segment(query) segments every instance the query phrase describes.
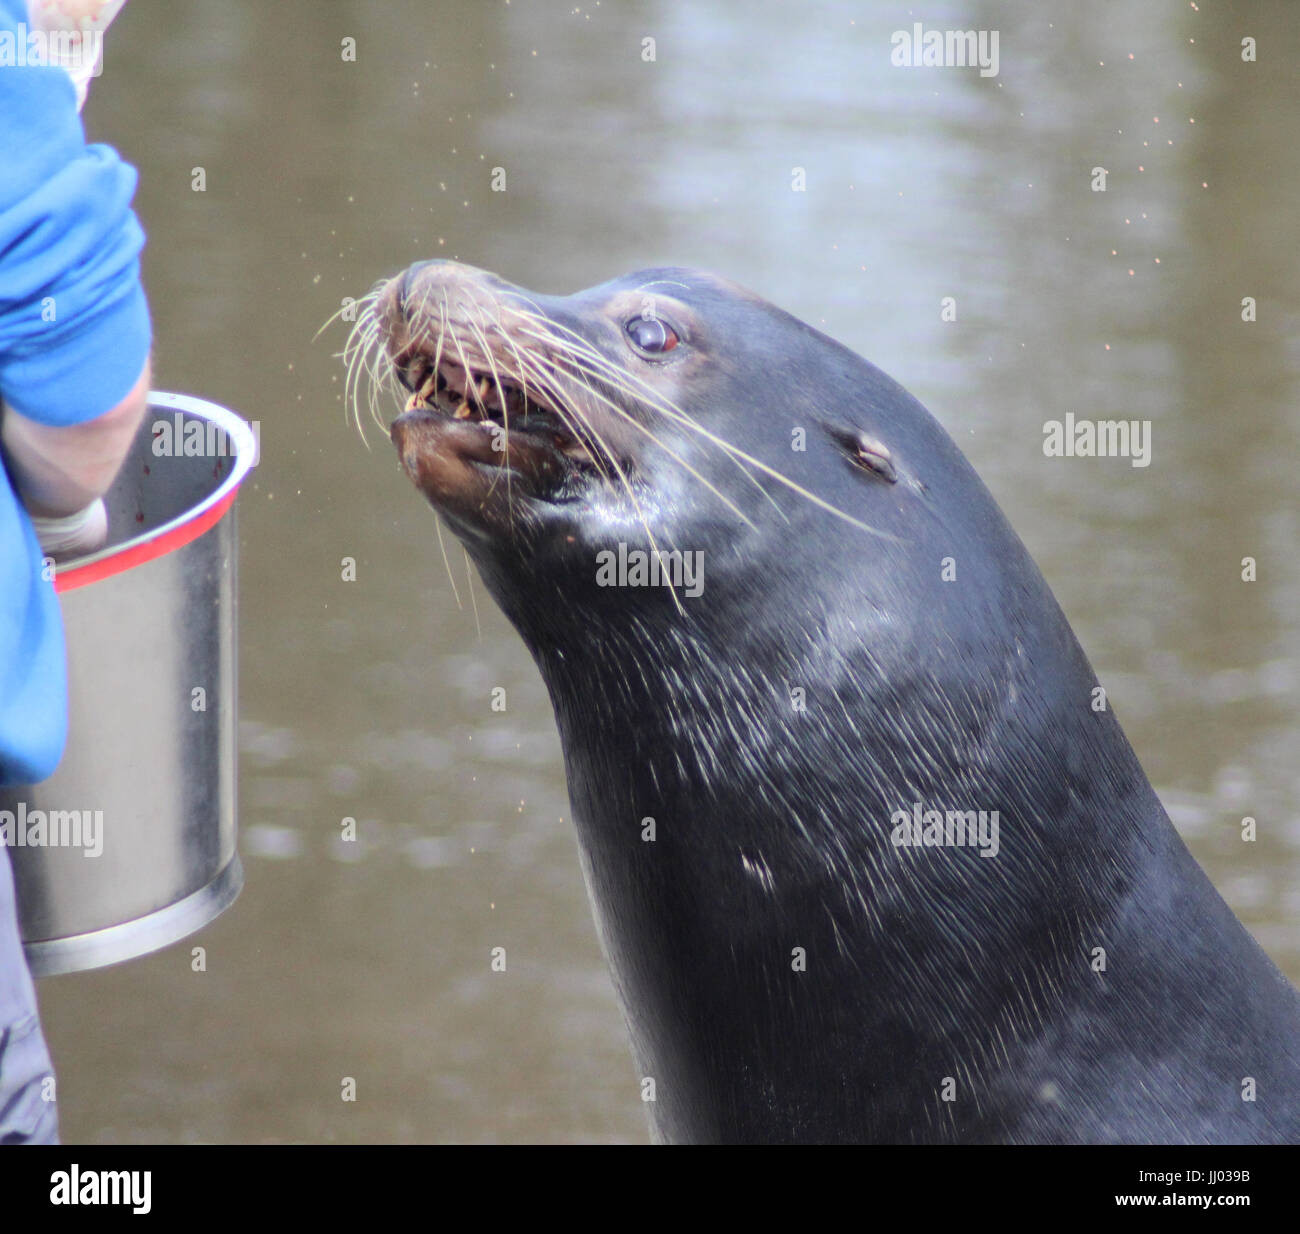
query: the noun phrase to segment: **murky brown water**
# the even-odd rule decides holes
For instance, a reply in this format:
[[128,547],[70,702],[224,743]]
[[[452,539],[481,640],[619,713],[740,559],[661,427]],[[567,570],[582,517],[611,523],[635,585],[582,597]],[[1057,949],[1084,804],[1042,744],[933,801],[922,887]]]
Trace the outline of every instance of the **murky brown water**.
[[[375,431],[367,454],[340,403],[339,329],[312,337],[341,301],[421,256],[455,256],[542,291],[568,291],[655,262],[708,266],[747,284],[881,364],[934,410],[988,481],[1059,595],[1174,819],[1229,901],[1293,978],[1300,978],[1300,579],[1295,474],[1300,398],[1297,94],[1300,9],[1253,5],[1250,22],[1180,3],[1089,6],[927,5],[926,26],[998,28],[1001,73],[891,68],[889,34],[915,15],[864,4],[309,3],[182,5],[133,0],[108,39],[108,66],[88,105],[89,128],[138,164],[160,385],[219,400],[260,422],[263,461],[241,497],[242,834],[248,886],[234,909],[201,936],[209,971],[191,973],[188,944],[108,971],[43,981],[40,996],[58,1071],[65,1138],[89,1141],[645,1140],[646,1127],[623,1027],[589,920],[549,705],[529,657],[455,554],[459,607],[436,545],[435,522]],[[1154,462],[1044,460],[1041,426],[1065,415],[1151,419]],[[361,820],[361,850],[337,842],[341,818]],[[1237,839],[1243,814],[1260,819],[1258,843]],[[1259,63],[1240,62],[1241,35],[1259,39]],[[508,948],[509,973],[488,971],[491,947]],[[1259,558],[1259,582],[1238,581],[1246,555]],[[1088,189],[1095,166],[1111,172],[1106,194]],[[488,709],[493,686],[508,690],[506,715]],[[492,167],[507,168],[508,192],[489,191]],[[358,1101],[340,1101],[341,1077],[357,1078]],[[957,298],[957,322],[939,321],[942,297]],[[1239,320],[1246,295],[1259,301],[1257,323]],[[357,38],[358,62],[341,62],[343,37]],[[792,167],[806,168],[807,192],[790,191]],[[641,61],[642,37],[657,39],[656,62]]]

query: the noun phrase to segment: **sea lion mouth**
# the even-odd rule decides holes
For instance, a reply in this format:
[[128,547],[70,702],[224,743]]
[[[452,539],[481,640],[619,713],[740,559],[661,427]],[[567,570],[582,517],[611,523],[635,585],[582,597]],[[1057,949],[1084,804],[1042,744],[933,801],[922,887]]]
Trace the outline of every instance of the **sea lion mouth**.
[[355,335],[360,367],[374,379],[386,376],[407,395],[403,411],[389,428],[404,470],[435,508],[496,530],[556,505],[570,504],[613,475],[626,478],[631,465],[628,451],[615,445],[607,428],[614,403],[600,380],[606,361],[593,347],[569,336],[525,296],[480,270],[436,261],[414,267],[377,288]]
[[[447,500],[462,505],[465,498],[489,497],[503,474],[523,484],[525,494],[539,500],[559,500],[578,475],[596,466],[590,452],[570,426],[571,415],[495,367],[475,369],[453,360],[417,353],[395,367],[397,379],[410,392],[403,413],[389,429],[407,473],[436,505]],[[442,467],[428,467],[429,451],[445,455]],[[489,489],[480,492],[484,479],[489,481]]]
[[398,379],[411,393],[404,410],[437,410],[457,420],[468,420],[484,426],[555,435],[557,446],[574,443],[573,435],[565,430],[553,406],[510,379],[485,372],[475,373],[446,357],[436,367],[432,358],[418,353],[403,365],[396,366]]

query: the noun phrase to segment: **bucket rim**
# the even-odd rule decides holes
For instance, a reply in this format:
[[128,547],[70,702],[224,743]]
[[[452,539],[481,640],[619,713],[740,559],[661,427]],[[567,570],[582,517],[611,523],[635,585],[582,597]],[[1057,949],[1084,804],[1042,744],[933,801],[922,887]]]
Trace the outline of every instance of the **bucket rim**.
[[146,956],[191,936],[210,924],[235,902],[244,886],[244,870],[237,851],[210,882],[176,901],[139,917],[86,932],[47,939],[23,941],[24,954],[32,975],[39,978],[95,969]]
[[60,593],[119,574],[185,546],[218,522],[232,503],[238,489],[253,465],[256,443],[252,428],[243,418],[224,406],[195,396],[165,391],[149,391],[147,413],[159,409],[184,412],[214,423],[223,429],[232,445],[232,467],[220,484],[202,500],[175,517],[130,539],[56,565],[54,573],[54,588]]

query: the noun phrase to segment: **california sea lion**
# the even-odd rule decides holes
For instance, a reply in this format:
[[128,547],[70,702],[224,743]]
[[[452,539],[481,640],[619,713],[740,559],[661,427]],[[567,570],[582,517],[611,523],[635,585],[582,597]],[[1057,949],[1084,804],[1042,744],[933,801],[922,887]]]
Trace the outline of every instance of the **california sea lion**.
[[588,888],[643,1075],[654,1078],[653,1122],[662,1138],[693,1141],[1240,1142],[1300,1140],[1300,998],[1227,907],[1177,836],[1110,709],[1096,709],[1096,678],[1047,585],[983,484],[939,424],[899,384],[839,344],[731,282],[689,269],[649,269],[567,297],[534,295],[469,266],[429,261],[387,282],[370,299],[353,358],[378,359],[413,393],[391,431],[405,470],[463,541],[489,588],[534,655],[553,698]]

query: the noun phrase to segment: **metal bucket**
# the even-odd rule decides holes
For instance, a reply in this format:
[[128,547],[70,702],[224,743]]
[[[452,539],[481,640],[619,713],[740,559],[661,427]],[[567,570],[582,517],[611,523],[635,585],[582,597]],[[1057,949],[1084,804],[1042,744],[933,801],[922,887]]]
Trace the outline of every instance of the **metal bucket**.
[[10,848],[24,948],[33,974],[44,975],[101,967],[157,950],[199,930],[235,901],[244,880],[236,849],[236,532],[232,502],[254,459],[256,444],[250,425],[220,406],[188,396],[154,392],[139,435],[106,501],[111,535],[104,549],[59,565],[54,578],[64,615],[69,677],[69,741],[57,773],[37,786],[0,787],[0,810],[12,811],[20,833],[45,838]]

